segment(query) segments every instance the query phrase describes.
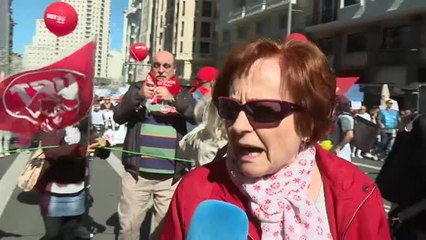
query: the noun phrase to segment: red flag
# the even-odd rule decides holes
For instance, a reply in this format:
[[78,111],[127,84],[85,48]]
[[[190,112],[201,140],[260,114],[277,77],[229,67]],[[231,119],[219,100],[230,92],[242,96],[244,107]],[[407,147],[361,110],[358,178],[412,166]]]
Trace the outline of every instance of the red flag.
[[0,92],[2,99],[0,106],[0,129],[23,134],[31,134],[41,131],[52,131],[64,128],[76,123],[87,115],[91,107],[93,96],[93,68],[95,43],[92,41],[67,57],[53,64],[43,68],[24,72],[11,76],[0,83]]
[[359,79],[359,77],[337,77],[336,80],[336,89],[338,94],[345,95],[349,90]]

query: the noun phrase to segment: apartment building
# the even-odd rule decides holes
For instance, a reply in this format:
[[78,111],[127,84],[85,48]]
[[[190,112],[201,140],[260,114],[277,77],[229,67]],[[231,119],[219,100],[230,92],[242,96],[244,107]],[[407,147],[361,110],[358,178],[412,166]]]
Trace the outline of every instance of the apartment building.
[[[372,89],[371,94],[367,93],[365,98],[374,98],[374,102],[379,95],[381,84],[386,83],[391,86],[391,95],[396,98],[404,93],[404,89],[416,88],[415,86],[426,81],[426,1],[422,0],[298,0],[293,2],[291,14],[291,32],[303,32],[316,42],[327,55],[331,64],[338,76],[360,76],[359,83],[377,87]],[[266,37],[281,39],[286,35],[289,16],[288,12],[288,1],[270,0],[218,0],[219,14],[217,30],[219,47],[216,61],[220,64],[225,55],[230,49],[241,41],[253,38]],[[410,107],[414,103],[407,103]]]
[[48,31],[42,19],[38,19],[36,23],[36,33],[33,37],[31,45],[25,46],[24,60],[24,64],[27,69],[32,69],[42,67],[60,59],[70,54],[86,43],[91,39],[96,39],[95,64],[95,77],[104,78],[108,77],[108,62],[109,44],[110,38],[109,34],[110,24],[111,0],[89,0],[85,1],[79,0],[62,0],[73,6],[77,12],[79,20],[76,29],[70,34],[63,37],[57,37]]
[[130,49],[132,45],[139,42],[143,42],[150,46],[149,37],[147,40],[149,41],[141,41],[140,37],[141,35],[141,28],[147,27],[147,22],[142,20],[142,14],[146,11],[150,12],[150,10],[146,8],[142,9],[144,7],[148,4],[148,6],[154,2],[153,0],[141,1],[143,0],[128,0],[128,8],[124,12],[123,42],[123,51],[124,63],[123,70],[124,82],[131,82],[138,81],[142,74],[138,74],[138,71],[141,71],[141,65],[147,62],[139,63],[132,58],[130,54]]
[[[281,0],[217,0],[218,9],[217,30],[217,37],[218,43],[216,59],[217,64],[220,65],[228,52],[236,45],[247,40],[262,37],[277,39],[281,39],[286,36],[288,31],[303,31],[306,12],[312,12],[314,8],[314,4],[312,0],[292,0],[291,16],[289,13],[289,1]],[[287,24],[291,17],[291,24],[289,30]]]
[[0,3],[0,76],[5,76],[10,74],[13,70],[11,65],[12,61],[13,33],[13,29],[14,23],[12,19],[12,0],[2,0]]
[[175,54],[178,74],[184,85],[188,84],[200,68],[207,65],[216,65],[214,60],[216,45],[215,25],[216,21],[216,0],[177,0],[175,1],[169,1],[169,8],[166,17],[166,32],[164,48],[171,51]]
[[[127,81],[134,81],[140,78],[133,75],[135,68],[138,75],[145,76],[150,67],[150,60],[155,53],[162,50],[166,50],[171,52],[175,55],[177,67],[177,73],[183,84],[188,84],[198,70],[205,65],[215,65],[214,54],[216,42],[215,33],[216,0],[159,0],[155,1],[151,0],[129,0],[129,9],[134,9],[133,13],[126,15],[126,21],[125,25],[127,30],[124,34],[125,39],[123,49],[125,49],[125,62],[127,74]],[[135,63],[128,54],[130,45],[136,42],[144,42],[150,49],[150,57],[141,63]]]
[[108,77],[113,85],[119,85],[123,82],[122,67],[124,63],[123,55],[122,53],[117,51],[111,50],[108,55],[108,63],[110,67],[108,69]]
[[[360,77],[359,83],[363,84],[381,86],[384,82],[391,86],[391,96],[401,101],[402,107],[415,107],[417,97],[413,95],[407,95],[407,90],[416,90],[418,84],[426,82],[426,0],[340,0],[338,1],[316,1],[315,9],[307,18],[305,30],[313,36],[321,48],[327,55],[337,74],[343,76],[351,75]],[[365,88],[367,100],[369,95],[374,99],[374,88],[370,92]]]

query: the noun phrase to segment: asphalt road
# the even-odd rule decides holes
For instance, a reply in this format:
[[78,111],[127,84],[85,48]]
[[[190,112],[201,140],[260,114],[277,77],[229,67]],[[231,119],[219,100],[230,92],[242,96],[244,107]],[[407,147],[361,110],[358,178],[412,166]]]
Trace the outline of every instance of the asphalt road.
[[[39,212],[38,201],[39,197],[37,193],[25,192],[16,187],[16,181],[31,154],[24,153],[16,154],[0,159],[0,239],[38,240],[43,236],[44,232],[43,222]],[[106,161],[98,159],[92,160],[90,164],[91,168],[91,186],[90,191],[94,199],[94,203],[90,210],[90,217],[97,227],[97,233],[93,239],[102,240],[116,239],[116,234],[118,230],[118,226],[117,205],[119,200],[121,184],[120,175],[123,171],[119,158],[114,154]],[[365,172],[374,180],[383,163],[382,162],[356,158],[352,160],[361,170]],[[147,230],[147,223],[143,229],[144,236],[146,236]],[[385,202],[387,210],[390,206]]]

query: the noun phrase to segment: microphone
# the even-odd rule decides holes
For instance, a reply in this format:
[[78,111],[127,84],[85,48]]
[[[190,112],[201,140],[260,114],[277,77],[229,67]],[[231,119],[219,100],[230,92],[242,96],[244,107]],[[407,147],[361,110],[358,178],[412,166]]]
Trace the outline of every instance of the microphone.
[[244,211],[235,205],[221,201],[215,200],[206,200],[199,204],[196,209],[191,220],[187,237],[187,240],[222,240],[226,239],[239,240],[247,240],[249,225],[248,217]]

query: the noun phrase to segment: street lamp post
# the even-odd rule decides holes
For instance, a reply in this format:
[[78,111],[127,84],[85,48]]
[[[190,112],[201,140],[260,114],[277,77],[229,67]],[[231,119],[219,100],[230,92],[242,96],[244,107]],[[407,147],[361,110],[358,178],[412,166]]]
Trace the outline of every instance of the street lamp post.
[[292,1],[294,0],[288,0],[288,4],[289,4],[288,8],[288,12],[287,27],[287,32],[286,36],[289,36],[291,34],[292,18]]

